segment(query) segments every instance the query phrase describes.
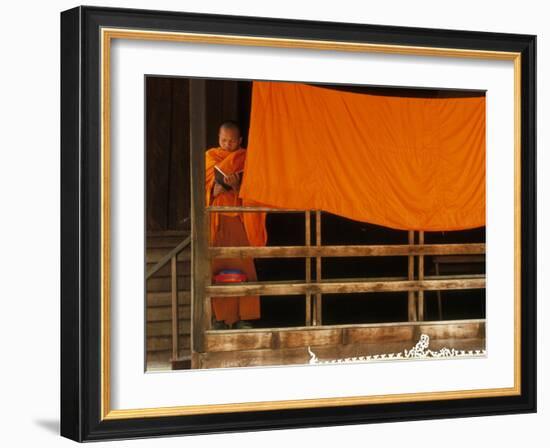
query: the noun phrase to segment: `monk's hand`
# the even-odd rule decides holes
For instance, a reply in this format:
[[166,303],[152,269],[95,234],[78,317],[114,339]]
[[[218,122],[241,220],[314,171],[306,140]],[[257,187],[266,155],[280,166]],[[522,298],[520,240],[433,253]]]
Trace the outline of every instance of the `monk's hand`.
[[230,174],[224,178],[224,182],[232,187],[232,189],[237,191],[239,188],[240,184],[239,175],[235,173],[231,174]]
[[219,195],[223,190],[223,186],[217,183],[214,183],[213,192],[213,197],[215,197]]

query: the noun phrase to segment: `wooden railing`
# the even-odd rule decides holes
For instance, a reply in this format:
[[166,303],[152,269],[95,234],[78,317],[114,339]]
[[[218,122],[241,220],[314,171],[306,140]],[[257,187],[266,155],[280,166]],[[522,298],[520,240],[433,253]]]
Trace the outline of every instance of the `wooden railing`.
[[[305,242],[303,246],[239,247],[208,247],[208,258],[292,258],[296,257],[305,258],[306,268],[305,281],[251,282],[227,285],[214,285],[207,282],[204,292],[205,297],[203,327],[206,331],[211,328],[211,297],[225,297],[247,295],[305,295],[305,326],[322,326],[322,294],[334,293],[383,292],[408,292],[408,322],[424,321],[425,308],[424,291],[430,291],[476,289],[485,289],[485,275],[469,275],[429,276],[425,274],[424,255],[477,255],[485,253],[485,244],[479,243],[455,244],[424,244],[424,231],[408,231],[408,244],[384,245],[321,245],[321,211],[290,209],[275,209],[264,207],[232,207],[212,206],[206,208],[206,213],[225,212],[305,213]],[[359,256],[371,257],[388,256],[408,256],[408,277],[367,278],[349,279],[322,279],[321,263],[322,257],[357,257]],[[311,213],[315,213],[316,225],[316,241],[312,245],[311,236]],[[316,275],[314,281],[311,277],[311,259],[315,257],[316,267]],[[312,304],[312,296],[315,300]]]
[[182,252],[191,244],[191,236],[186,238],[173,249],[161,258],[146,274],[146,281],[148,280],[170,262],[171,266],[170,276],[171,278],[170,284],[171,292],[171,313],[172,335],[172,361],[175,361],[179,359],[179,314],[178,297],[177,274],[177,257]]

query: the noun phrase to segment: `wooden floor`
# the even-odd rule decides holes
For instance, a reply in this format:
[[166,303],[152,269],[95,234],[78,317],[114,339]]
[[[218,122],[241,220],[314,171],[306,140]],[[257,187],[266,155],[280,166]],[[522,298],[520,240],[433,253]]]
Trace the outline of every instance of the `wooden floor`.
[[[227,368],[278,365],[309,364],[311,356],[306,347],[288,349],[272,350],[248,350],[236,352],[212,352],[201,355],[201,368]],[[311,349],[320,362],[349,358],[386,354],[396,354],[412,348],[418,342],[411,340],[391,343],[360,343],[337,347],[312,347]],[[433,351],[438,351],[444,348],[469,351],[485,350],[485,338],[477,338],[473,339],[444,339],[433,341],[428,348]]]
[[302,364],[308,364],[311,357],[309,350],[313,351],[320,361],[383,354],[397,353],[413,348],[423,334],[430,338],[429,350],[436,351],[445,348],[460,350],[485,350],[485,322],[482,318],[475,320],[395,323],[389,324],[368,324],[270,329],[206,331],[205,353],[193,354],[193,368],[220,368]]

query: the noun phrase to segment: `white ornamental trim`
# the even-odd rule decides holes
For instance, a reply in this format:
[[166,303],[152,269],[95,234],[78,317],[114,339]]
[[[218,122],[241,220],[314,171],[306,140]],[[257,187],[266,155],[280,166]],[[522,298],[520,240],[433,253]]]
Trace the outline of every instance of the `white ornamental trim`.
[[331,364],[357,362],[382,361],[386,361],[404,359],[448,358],[481,357],[486,356],[486,350],[458,350],[454,348],[449,349],[445,347],[437,351],[428,350],[430,340],[428,335],[422,334],[416,345],[409,350],[405,349],[404,351],[398,353],[394,353],[362,356],[329,360],[320,360],[308,345],[308,351],[310,355],[309,364]]

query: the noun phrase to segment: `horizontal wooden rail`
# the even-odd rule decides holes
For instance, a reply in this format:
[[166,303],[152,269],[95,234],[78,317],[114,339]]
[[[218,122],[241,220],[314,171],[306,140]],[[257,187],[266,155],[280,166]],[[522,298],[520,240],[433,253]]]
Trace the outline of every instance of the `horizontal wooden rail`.
[[468,255],[481,254],[485,253],[485,243],[470,243],[468,244],[435,244],[413,245],[343,245],[321,246],[281,246],[259,247],[210,247],[210,256],[217,258],[273,258],[326,257],[382,256],[438,255],[453,254]]
[[269,332],[292,332],[304,330],[312,332],[319,330],[350,329],[358,329],[385,328],[389,329],[407,327],[417,327],[426,325],[446,327],[452,325],[461,325],[480,324],[482,325],[486,323],[486,319],[480,318],[478,319],[461,319],[429,321],[415,321],[413,322],[401,321],[374,323],[335,324],[331,325],[307,326],[279,327],[254,328],[248,329],[235,329],[213,330],[208,330],[207,334],[249,334]]
[[430,349],[437,351],[450,346],[457,350],[471,351],[479,357],[485,348],[485,320],[481,319],[437,321],[331,325],[235,330],[211,330],[205,332],[205,343],[206,353],[198,353],[200,368],[217,367],[235,367],[269,365],[306,364],[311,360],[310,346],[319,360],[335,360],[353,358],[360,360],[366,356],[384,355],[388,357],[411,349],[423,333],[430,338]]
[[191,241],[191,237],[187,237],[177,246],[165,255],[147,272],[146,279],[148,279],[157,272],[161,269],[170,261],[171,261],[172,257],[176,256],[188,246],[190,245]]
[[302,282],[293,283],[265,282],[244,283],[229,285],[215,285],[207,286],[205,293],[211,297],[226,297],[252,295],[295,295],[316,294],[347,293],[416,291],[423,290],[450,290],[479,289],[485,288],[486,281],[484,275],[476,276],[458,277],[433,280],[428,278],[422,281],[418,280],[405,280],[383,281],[379,279],[364,279],[360,281],[344,279],[327,280],[310,284]]

